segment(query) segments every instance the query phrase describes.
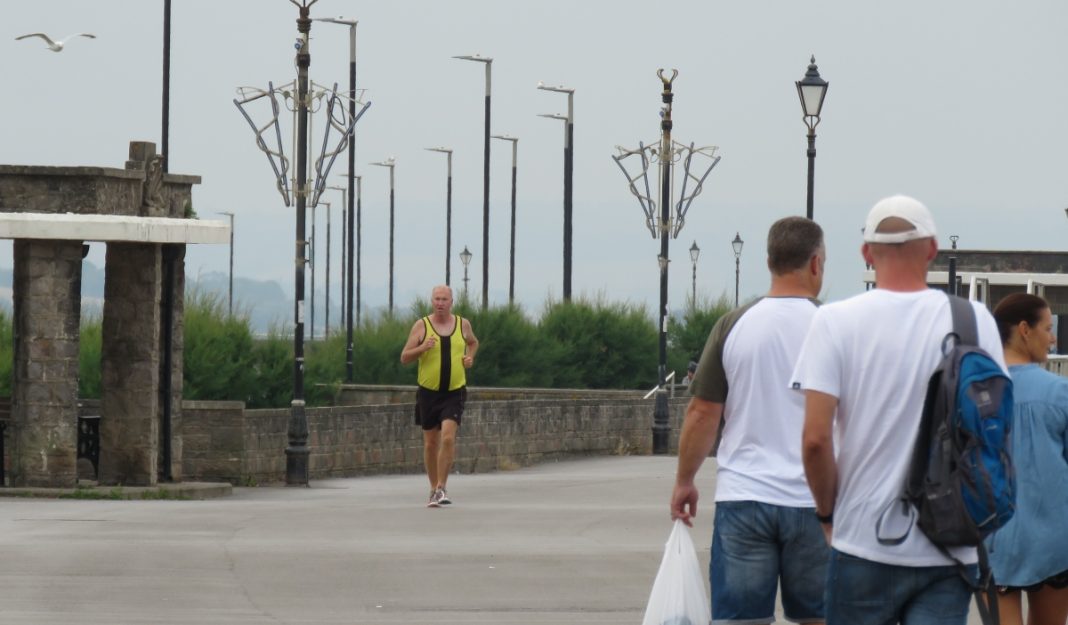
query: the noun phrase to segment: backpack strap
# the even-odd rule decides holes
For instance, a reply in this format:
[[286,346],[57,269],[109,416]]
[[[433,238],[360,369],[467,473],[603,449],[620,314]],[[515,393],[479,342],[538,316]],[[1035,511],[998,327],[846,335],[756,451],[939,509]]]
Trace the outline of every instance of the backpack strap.
[[969,300],[953,295],[948,295],[952,316],[952,332],[956,334],[961,344],[978,346],[978,333],[975,312]]

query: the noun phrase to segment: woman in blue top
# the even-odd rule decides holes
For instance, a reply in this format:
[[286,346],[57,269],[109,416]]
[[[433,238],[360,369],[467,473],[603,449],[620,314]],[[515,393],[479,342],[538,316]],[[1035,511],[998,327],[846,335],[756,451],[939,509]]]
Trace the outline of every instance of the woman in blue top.
[[1068,379],[1045,370],[1041,365],[1047,360],[1049,348],[1055,343],[1050,306],[1041,297],[1017,292],[1000,301],[994,311],[1004,348],[1005,361],[1014,384],[1014,417],[1012,435],[1012,451],[1017,487],[1015,516],[987,540],[995,582],[999,588],[999,612],[1002,625],[1023,625],[1022,593],[1026,591],[1029,610],[1028,625],[1064,624],[1068,618]]

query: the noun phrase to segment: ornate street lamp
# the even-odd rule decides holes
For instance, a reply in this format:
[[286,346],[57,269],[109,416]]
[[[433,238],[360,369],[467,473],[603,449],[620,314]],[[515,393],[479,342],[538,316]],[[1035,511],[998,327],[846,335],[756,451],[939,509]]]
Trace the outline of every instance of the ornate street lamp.
[[809,219],[813,219],[814,160],[816,155],[815,144],[815,127],[819,124],[821,111],[829,83],[821,78],[813,55],[805,75],[802,80],[796,82],[798,94],[801,101],[805,123],[808,128],[808,168],[807,201],[806,215]]
[[740,234],[736,232],[736,236],[731,242],[736,261],[735,307],[737,308],[739,304],[739,288],[740,266],[740,258],[744,243],[740,236]]
[[696,309],[696,267],[700,252],[700,249],[697,245],[695,240],[689,251],[693,269],[692,286],[692,306]]
[[[354,98],[338,94],[336,83],[331,90],[317,85],[309,78],[311,29],[310,7],[318,0],[289,0],[300,10],[297,22],[298,36],[295,43],[297,76],[291,83],[277,87],[270,81],[267,89],[244,87],[238,89],[240,98],[233,101],[255,134],[257,147],[265,154],[273,171],[277,188],[287,206],[296,205],[293,352],[293,395],[288,426],[288,443],[286,449],[286,484],[307,486],[309,479],[308,423],[305,408],[304,383],[305,267],[307,261],[306,210],[317,205],[326,185],[329,172],[338,154],[347,147],[355,125],[371,104],[355,100],[357,106],[345,111],[346,102],[351,104]],[[325,120],[321,146],[309,160],[309,116],[320,110]],[[291,156],[295,156],[295,167],[291,170],[290,158],[285,152],[279,120],[282,104],[293,114]],[[249,113],[255,103],[268,106],[268,122],[258,126]]]
[[[638,150],[617,147],[619,154],[613,157],[627,178],[630,191],[638,200],[653,238],[661,240],[658,261],[660,272],[660,293],[658,326],[659,338],[658,383],[653,418],[653,454],[667,454],[670,428],[666,387],[667,354],[669,239],[677,238],[684,224],[685,216],[694,198],[700,193],[705,180],[720,159],[715,146],[695,147],[694,143],[684,145],[672,139],[672,83],[679,73],[673,69],[670,78],[662,68],[657,73],[663,85],[660,129],[662,134],[657,141],[650,144],[639,143]],[[660,189],[649,181],[649,167],[656,162],[659,167]],[[676,162],[682,168],[681,187],[677,195],[673,187]],[[623,163],[626,159],[638,173],[631,174]],[[706,159],[691,172],[691,167],[695,165],[695,157]]]
[[473,255],[472,254],[465,245],[463,251],[459,254],[464,270],[464,275],[463,279],[464,285],[463,298],[466,302],[468,295],[468,267]]

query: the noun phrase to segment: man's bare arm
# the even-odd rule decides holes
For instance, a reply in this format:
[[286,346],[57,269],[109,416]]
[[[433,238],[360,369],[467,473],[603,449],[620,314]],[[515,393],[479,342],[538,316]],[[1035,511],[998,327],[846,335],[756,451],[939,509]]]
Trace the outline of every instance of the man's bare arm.
[[691,519],[697,515],[696,505],[699,493],[693,481],[700,467],[711,451],[715,441],[723,411],[723,404],[693,397],[689,403],[679,441],[679,454],[676,481],[670,504],[672,519],[681,519],[687,526],[692,526]]
[[408,338],[400,356],[400,361],[404,366],[418,359],[419,355],[427,351],[433,347],[435,343],[433,337],[423,343],[426,331],[424,323],[421,318],[414,323]]
[[467,319],[463,319],[461,329],[466,344],[466,348],[463,360],[464,367],[468,368],[472,366],[477,351],[479,346],[479,342],[472,329],[470,323]]
[[817,513],[823,516],[831,515],[834,511],[837,491],[837,470],[834,452],[833,431],[833,421],[839,400],[834,396],[811,390],[806,391],[805,419],[802,438],[802,459],[807,480],[815,502]]

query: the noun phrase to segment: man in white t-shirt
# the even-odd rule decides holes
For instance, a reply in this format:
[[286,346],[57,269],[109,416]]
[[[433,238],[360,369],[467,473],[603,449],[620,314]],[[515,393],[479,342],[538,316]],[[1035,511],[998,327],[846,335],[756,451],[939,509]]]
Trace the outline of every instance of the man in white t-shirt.
[[806,483],[800,456],[803,398],[788,389],[788,380],[817,303],[814,299],[821,290],[825,257],[822,229],[814,222],[802,217],[787,217],[772,224],[768,236],[768,266],[772,276],[768,295],[724,315],[712,329],[690,388],[692,393],[680,439],[677,478],[671,502],[671,516],[692,526],[699,494],[693,480],[703,461],[715,447],[720,432],[710,575],[713,623],[761,624],[774,622],[776,590],[781,581],[783,609],[788,619],[806,624],[824,621],[824,586],[828,549],[814,511],[813,500]]
[[[802,453],[807,479],[831,547],[826,600],[828,625],[854,625],[900,623],[907,625],[965,625],[971,591],[957,568],[915,527],[901,545],[884,545],[877,539],[876,524],[882,514],[902,493],[929,379],[939,362],[941,342],[952,326],[950,304],[944,292],[927,288],[927,268],[938,252],[934,220],[926,207],[912,197],[894,196],[876,203],[866,219],[862,256],[875,269],[876,289],[820,308],[814,317],[791,380],[791,387],[804,391],[806,403]],[[1005,368],[996,322],[983,305],[974,302],[980,346]],[[950,549],[951,553],[973,570],[977,556],[974,548]]]

